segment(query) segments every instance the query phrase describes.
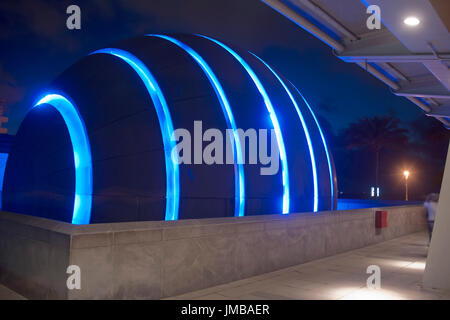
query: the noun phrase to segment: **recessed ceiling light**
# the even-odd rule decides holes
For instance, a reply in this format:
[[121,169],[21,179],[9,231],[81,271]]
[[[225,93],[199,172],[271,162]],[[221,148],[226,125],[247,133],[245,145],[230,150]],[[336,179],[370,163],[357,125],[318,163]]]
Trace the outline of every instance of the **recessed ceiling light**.
[[420,20],[416,17],[412,16],[408,17],[404,20],[404,22],[405,24],[409,26],[413,26],[412,27],[416,26],[420,24]]

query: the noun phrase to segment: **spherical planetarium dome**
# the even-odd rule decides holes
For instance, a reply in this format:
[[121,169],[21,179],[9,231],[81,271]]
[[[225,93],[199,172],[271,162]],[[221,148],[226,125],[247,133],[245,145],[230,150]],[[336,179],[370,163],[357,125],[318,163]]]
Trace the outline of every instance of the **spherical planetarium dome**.
[[[333,161],[319,124],[310,106],[295,86],[257,56],[206,36],[196,35],[147,35],[122,41],[110,47],[93,52],[70,67],[54,80],[30,110],[19,128],[5,171],[2,202],[4,210],[79,224],[132,221],[189,219],[319,211],[334,209],[336,202],[336,187]],[[228,129],[235,138],[240,131],[265,129],[272,130],[279,153],[279,170],[274,174],[262,176],[261,171],[267,164],[243,161],[221,164],[177,163],[171,153],[177,143],[173,138],[175,129],[186,129],[195,140],[195,124],[200,122],[203,131],[214,127],[224,133]],[[250,158],[250,145],[243,140],[235,139],[234,158],[240,160]],[[203,148],[210,142],[199,141]]]

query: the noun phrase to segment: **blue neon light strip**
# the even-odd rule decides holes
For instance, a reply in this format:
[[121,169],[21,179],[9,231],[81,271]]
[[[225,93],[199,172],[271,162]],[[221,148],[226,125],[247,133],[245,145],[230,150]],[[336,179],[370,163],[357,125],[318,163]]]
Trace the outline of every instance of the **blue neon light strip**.
[[68,129],[72,145],[74,158],[75,172],[75,188],[74,205],[72,219],[73,224],[90,224],[92,201],[92,190],[93,186],[91,150],[87,133],[84,123],[75,105],[65,97],[59,94],[48,94],[38,101],[34,107],[38,107],[43,104],[49,104],[57,110],[63,118]]
[[0,211],[2,208],[2,197],[3,183],[5,170],[8,157],[9,154],[7,153],[0,153]]
[[162,35],[150,34],[146,36],[158,37],[167,40],[181,48],[193,58],[202,69],[213,87],[219,100],[229,128],[231,127],[233,133],[235,145],[235,168],[237,167],[237,172],[235,171],[235,216],[244,216],[245,202],[245,187],[242,150],[239,136],[232,111],[224,90],[214,72],[203,58],[193,49],[184,43],[172,37]]
[[309,103],[308,102],[297,88],[297,87],[290,82],[291,84],[302,98],[305,103],[310,111],[314,119],[319,131],[324,147],[327,159],[328,166],[329,170],[330,181],[331,193],[331,206],[333,209],[334,197],[335,197],[334,192],[334,186],[333,171],[331,163],[331,160],[328,148],[325,137],[317,119]]
[[309,132],[307,126],[300,109],[297,103],[292,94],[284,82],[274,70],[264,61],[260,58],[254,54],[250,52],[250,53],[262,62],[276,77],[281,84],[288,95],[294,106],[300,119],[306,138],[309,150],[312,168],[313,177],[314,195],[314,204],[313,208],[314,212],[318,212],[318,184],[316,164],[313,147]]
[[165,220],[178,220],[180,192],[179,191],[179,169],[178,160],[174,153],[172,158],[172,151],[176,149],[176,144],[172,137],[174,132],[172,120],[167,103],[161,90],[156,80],[150,71],[141,60],[132,54],[124,50],[113,48],[107,48],[93,52],[92,54],[102,53],[116,56],[124,61],[135,70],[143,82],[146,88],[149,93],[155,107],[162,135],[165,156],[166,174],[166,205]]
[[283,196],[282,213],[285,214],[289,213],[289,190],[288,167],[286,154],[284,142],[282,136],[281,130],[279,124],[274,108],[268,96],[268,95],[261,82],[255,73],[243,58],[239,56],[236,52],[229,47],[222,43],[212,38],[201,35],[197,35],[214,42],[223,48],[227,51],[241,64],[252,79],[258,90],[262,96],[265,104],[270,116],[274,128],[278,146],[280,153],[280,157],[282,168]]

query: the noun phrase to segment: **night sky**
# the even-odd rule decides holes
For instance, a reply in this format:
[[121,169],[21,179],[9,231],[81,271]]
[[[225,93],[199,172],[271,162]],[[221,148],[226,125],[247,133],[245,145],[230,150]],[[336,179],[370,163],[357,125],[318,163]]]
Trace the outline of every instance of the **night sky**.
[[[319,115],[330,123],[334,134],[361,117],[394,113],[404,121],[410,121],[422,117],[424,121],[436,121],[423,116],[417,106],[405,99],[393,95],[386,86],[356,65],[345,63],[334,57],[329,47],[290,21],[257,0],[165,0],[161,1],[117,0],[62,1],[38,0],[1,0],[0,5],[0,97],[8,109],[9,123],[5,125],[11,134],[15,133],[26,112],[44,87],[61,72],[90,52],[126,38],[151,33],[199,33],[212,36],[257,54],[267,61],[295,84],[304,94]],[[66,7],[72,4],[80,5],[82,16],[81,30],[67,30],[66,25]]]

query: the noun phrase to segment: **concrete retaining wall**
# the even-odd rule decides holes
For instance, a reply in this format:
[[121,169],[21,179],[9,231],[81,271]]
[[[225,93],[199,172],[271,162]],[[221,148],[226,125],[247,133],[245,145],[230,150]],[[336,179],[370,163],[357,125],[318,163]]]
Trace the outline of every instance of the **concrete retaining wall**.
[[[5,212],[0,212],[0,282],[28,298],[49,299],[133,299],[146,298],[155,299],[179,294],[268,272],[383,241],[425,229],[425,209],[420,205],[383,208],[388,211],[388,228],[375,230],[375,208],[328,212],[244,217],[153,222],[97,224],[78,226],[56,221]],[[66,268],[72,264],[81,266],[81,290],[68,290],[66,286]]]

